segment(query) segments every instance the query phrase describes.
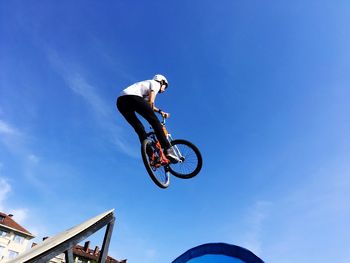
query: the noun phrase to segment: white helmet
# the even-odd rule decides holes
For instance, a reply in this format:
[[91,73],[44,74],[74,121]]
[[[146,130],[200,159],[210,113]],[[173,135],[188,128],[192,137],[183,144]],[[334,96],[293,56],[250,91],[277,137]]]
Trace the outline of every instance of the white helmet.
[[168,86],[168,82],[166,78],[164,78],[166,77],[160,74],[156,74],[153,78],[153,80],[160,82],[162,84],[166,84],[164,85]]

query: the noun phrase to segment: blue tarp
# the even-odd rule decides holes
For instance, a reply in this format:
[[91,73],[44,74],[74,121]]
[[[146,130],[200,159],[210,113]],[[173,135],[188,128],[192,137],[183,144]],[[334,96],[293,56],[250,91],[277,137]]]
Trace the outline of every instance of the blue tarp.
[[204,244],[193,248],[187,251],[172,262],[173,263],[185,263],[194,258],[197,258],[206,255],[224,255],[232,258],[241,260],[245,263],[263,263],[265,262],[250,251],[244,248],[237,246],[229,244],[223,243],[210,243],[208,244]]

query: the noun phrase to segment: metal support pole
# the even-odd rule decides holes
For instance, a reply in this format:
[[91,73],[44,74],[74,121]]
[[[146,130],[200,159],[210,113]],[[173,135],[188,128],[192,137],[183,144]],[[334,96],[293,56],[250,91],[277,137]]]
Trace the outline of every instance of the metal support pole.
[[107,225],[105,234],[101,251],[98,263],[105,263],[105,262],[107,258],[109,246],[112,234],[115,221],[115,217],[113,217],[113,218],[109,224]]
[[75,262],[73,260],[73,249],[71,248],[66,251],[65,252],[65,262],[67,263],[71,263]]

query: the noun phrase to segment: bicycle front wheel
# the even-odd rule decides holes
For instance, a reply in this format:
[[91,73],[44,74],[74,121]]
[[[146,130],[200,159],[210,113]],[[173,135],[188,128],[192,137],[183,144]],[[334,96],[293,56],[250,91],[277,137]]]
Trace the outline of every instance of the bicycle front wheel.
[[170,177],[168,164],[167,166],[158,166],[153,164],[152,155],[154,156],[154,154],[151,154],[156,152],[156,148],[155,144],[152,140],[148,139],[147,139],[145,140],[144,140],[141,146],[141,153],[143,162],[148,173],[152,180],[158,187],[162,188],[166,188],[169,186],[170,182]]
[[174,164],[170,164],[169,169],[170,169],[170,173],[177,177],[184,179],[188,179],[193,177],[197,175],[200,171],[202,167],[202,158],[201,154],[199,150],[195,145],[188,141],[180,139],[175,139],[171,143],[176,153],[181,161]]

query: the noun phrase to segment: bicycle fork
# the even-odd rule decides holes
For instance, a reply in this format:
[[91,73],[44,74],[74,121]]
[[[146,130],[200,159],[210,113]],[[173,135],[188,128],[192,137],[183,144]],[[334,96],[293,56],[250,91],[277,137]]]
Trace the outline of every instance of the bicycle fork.
[[[185,160],[185,159],[181,152],[177,146],[178,145],[174,145],[172,146],[176,155],[180,161],[178,162],[181,163]],[[173,140],[170,133],[166,133],[166,136],[170,144],[172,145],[172,142]]]

